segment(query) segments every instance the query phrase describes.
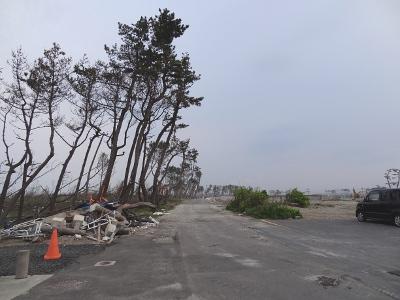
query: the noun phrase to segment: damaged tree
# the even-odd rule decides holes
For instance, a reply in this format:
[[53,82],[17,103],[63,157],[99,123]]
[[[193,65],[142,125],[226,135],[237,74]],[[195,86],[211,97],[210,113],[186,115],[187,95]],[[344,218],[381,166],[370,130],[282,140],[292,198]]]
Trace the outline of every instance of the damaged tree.
[[[60,104],[68,95],[68,88],[65,81],[67,75],[66,71],[70,63],[70,59],[65,57],[65,54],[56,43],[52,48],[44,51],[44,55],[35,62],[31,69],[24,62],[25,60],[21,51],[16,53],[13,63],[21,62],[20,67],[14,68],[15,75],[12,83],[10,87],[11,100],[12,106],[19,110],[15,110],[17,119],[22,118],[24,126],[22,130],[25,134],[24,145],[25,157],[22,169],[22,180],[20,189],[14,194],[11,200],[10,206],[4,210],[0,218],[1,223],[10,210],[15,207],[16,202],[19,201],[18,215],[18,219],[21,219],[24,205],[25,194],[28,187],[48,164],[54,155],[54,140],[55,130],[61,121],[57,116],[57,110]],[[31,135],[33,129],[48,130],[48,139],[49,151],[46,157],[39,164],[34,161],[33,153],[31,147]],[[33,127],[33,122],[36,118],[36,112],[44,117],[37,126]],[[26,116],[28,111],[31,117]],[[29,105],[29,101],[35,105]],[[35,107],[34,111],[31,110]],[[25,121],[31,119],[31,121]]]
[[[178,114],[182,108],[187,108],[191,105],[200,105],[202,99],[189,96],[189,90],[195,81],[199,80],[199,76],[191,69],[189,56],[185,55],[180,58],[176,55],[175,47],[172,43],[177,38],[183,35],[188,26],[182,24],[181,20],[175,18],[174,14],[164,9],[160,15],[149,19],[147,23],[146,31],[150,37],[147,42],[145,54],[149,57],[146,70],[142,78],[146,80],[146,92],[140,107],[137,131],[132,144],[121,195],[122,199],[132,198],[136,192],[139,200],[147,201],[148,195],[145,183],[150,164],[156,148],[166,133],[167,135],[165,146],[169,144],[172,134],[176,129],[176,123],[180,118]],[[149,143],[149,131],[159,119],[162,123],[156,127],[161,128],[159,132],[154,134],[157,138],[152,142],[153,148],[146,149],[145,145]],[[136,191],[136,183],[140,158],[142,156],[142,168],[139,174],[139,189]],[[125,25],[123,33],[135,32],[135,28]],[[130,166],[133,152],[133,166],[129,173],[128,166]],[[158,166],[155,173],[156,178],[160,175]],[[146,18],[141,20],[145,22]],[[129,183],[127,179],[129,174]]]
[[78,187],[79,187],[85,165],[93,140],[100,135],[100,129],[98,125],[94,125],[96,121],[95,116],[97,112],[97,108],[94,103],[95,91],[95,86],[97,79],[97,72],[96,68],[89,66],[86,57],[80,63],[75,66],[74,71],[68,78],[69,85],[74,93],[68,100],[71,108],[72,117],[70,122],[64,122],[64,124],[74,136],[71,143],[61,134],[56,130],[57,134],[61,139],[70,149],[61,169],[56,185],[55,189],[50,199],[49,209],[50,213],[54,212],[56,201],[62,187],[62,183],[65,177],[68,166],[77,149],[85,143],[91,130],[94,129],[95,133],[91,139],[84,158],[81,171],[78,178]]
[[[13,209],[18,208],[18,219],[22,219],[27,189],[33,187],[32,183],[57,168],[54,187],[41,187],[50,201],[44,205],[50,212],[54,212],[60,201],[60,194],[71,193],[63,199],[71,199],[69,206],[74,206],[83,192],[87,194],[95,188],[99,194],[92,199],[99,200],[107,196],[117,161],[126,153],[123,178],[117,198],[122,202],[148,201],[158,205],[160,188],[165,189],[165,182],[173,182],[174,164],[179,163],[177,176],[179,188],[169,188],[174,196],[193,194],[199,187],[195,184],[201,177],[200,169],[195,168],[196,159],[190,159],[188,141],[179,141],[176,136],[177,131],[188,126],[181,123],[183,109],[201,105],[202,97],[192,97],[189,90],[200,77],[192,68],[188,54],[177,55],[174,43],[189,27],[167,9],[160,11],[158,15],[148,18],[142,17],[133,25],[119,24],[120,45],[106,46],[105,50],[108,57],[105,61],[90,65],[86,57],[75,66],[56,43],[30,66],[20,50],[13,53],[11,65],[13,76],[10,83],[0,85],[1,100],[2,149],[4,148],[4,160],[0,162],[2,187],[0,193],[0,222]],[[72,161],[81,160],[78,170],[71,170]],[[61,162],[54,159],[64,152],[68,148]],[[60,109],[73,112],[60,117]],[[37,139],[41,147],[39,152],[36,148]],[[97,154],[106,151],[99,159]],[[58,138],[64,151],[59,148]],[[13,130],[16,134],[13,140]]]

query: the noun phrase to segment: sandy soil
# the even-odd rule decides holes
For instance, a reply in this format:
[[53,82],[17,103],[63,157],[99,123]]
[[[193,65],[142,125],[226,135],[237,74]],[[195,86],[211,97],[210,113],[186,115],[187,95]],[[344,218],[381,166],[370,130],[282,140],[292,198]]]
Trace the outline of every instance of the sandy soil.
[[312,201],[310,207],[306,208],[298,208],[302,214],[304,219],[351,219],[355,218],[355,212],[357,201],[347,200],[327,200],[323,201]]

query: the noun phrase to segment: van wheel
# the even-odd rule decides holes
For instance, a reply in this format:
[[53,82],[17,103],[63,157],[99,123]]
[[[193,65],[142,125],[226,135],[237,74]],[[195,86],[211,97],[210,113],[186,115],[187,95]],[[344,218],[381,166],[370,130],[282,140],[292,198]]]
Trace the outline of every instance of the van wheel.
[[357,214],[357,219],[359,222],[363,222],[365,221],[365,217],[363,212],[362,211],[358,211]]
[[398,214],[394,216],[394,222],[395,226],[400,227],[400,214],[399,216]]

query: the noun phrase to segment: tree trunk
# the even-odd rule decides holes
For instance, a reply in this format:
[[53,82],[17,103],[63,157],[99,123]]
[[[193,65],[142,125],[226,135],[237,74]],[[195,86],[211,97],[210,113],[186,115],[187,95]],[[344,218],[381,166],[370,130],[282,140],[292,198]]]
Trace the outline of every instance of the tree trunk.
[[127,101],[118,118],[118,122],[116,127],[112,134],[112,137],[110,153],[107,169],[102,183],[99,190],[99,198],[107,194],[115,162],[120,148],[118,145],[119,136],[121,132],[125,117],[125,116],[129,109],[130,103],[131,102]]
[[[158,135],[153,148],[151,150],[148,154],[144,156],[144,159],[146,159],[146,163],[142,167],[139,183],[145,200],[147,200],[148,197],[147,192],[145,185],[145,180],[146,174],[148,170],[153,156],[159,144],[162,137],[168,129],[170,127],[174,124],[175,120],[171,120],[170,122],[165,125]],[[155,187],[153,183],[153,185],[153,190]],[[169,145],[169,140],[168,143]]]
[[34,172],[27,177],[27,169],[25,173],[27,180],[23,181],[21,188],[14,196],[9,207],[5,210],[3,212],[0,216],[0,225],[4,224],[5,219],[8,214],[15,206],[18,199],[22,199],[21,200],[19,211],[19,220],[22,216],[23,206],[24,202],[24,198],[25,192],[27,188],[32,182],[35,178],[49,162],[54,156],[54,137],[55,131],[52,113],[52,109],[50,107],[49,112],[50,132],[49,143],[50,151],[48,155],[44,161],[36,168]]
[[3,212],[5,203],[5,201],[11,180],[12,174],[15,173],[15,165],[11,165],[13,166],[10,166],[4,181],[3,184],[2,191],[0,195],[0,213]]
[[72,203],[73,208],[76,204],[76,202],[80,189],[80,187],[84,172],[86,165],[91,149],[92,145],[94,141],[99,135],[97,132],[90,138],[89,143],[89,144],[86,151],[82,165],[78,179]]
[[91,172],[93,168],[94,163],[98,153],[98,151],[101,145],[102,141],[104,137],[104,135],[102,135],[92,159],[91,163],[89,167],[85,184],[85,191],[86,195],[88,194],[89,190],[89,184],[91,176]]
[[[18,210],[17,221],[20,221],[22,217],[25,197],[25,191],[27,186],[26,183],[28,178],[28,174],[29,168],[32,164],[33,160],[32,154],[28,143],[26,150],[27,152],[27,159],[24,164],[23,168],[22,183],[21,189],[22,189],[21,195],[19,199],[19,206]],[[23,187],[26,186],[25,188]]]
[[118,152],[118,148],[117,147],[113,147],[111,150],[107,167],[105,175],[100,188],[99,191],[99,198],[106,195],[109,187],[109,185],[111,178],[113,169],[117,156]]
[[55,209],[55,206],[57,198],[58,197],[62,182],[64,178],[68,165],[72,158],[75,152],[76,148],[77,147],[75,147],[70,150],[68,155],[66,159],[63,164],[55,189],[50,199],[49,210],[50,213],[53,213]]
[[135,151],[134,162],[131,173],[130,178],[128,190],[129,191],[128,198],[132,198],[134,194],[135,191],[136,177],[141,154],[144,140],[145,132],[146,129],[148,125],[147,122],[143,124],[138,136],[138,138],[136,142]]
[[155,173],[153,177],[153,189],[151,197],[151,202],[156,203],[157,207],[159,203],[158,198],[158,193],[159,183],[158,179],[160,175],[163,162],[164,162],[165,156],[170,143],[170,140],[175,129],[175,125],[178,112],[179,109],[176,106],[172,120],[173,121],[172,126],[169,132],[166,140],[165,147],[162,151]]
[[143,197],[144,198],[140,197],[139,197],[140,201],[146,201],[147,199],[147,192],[145,184],[145,172],[143,176],[143,171],[145,168],[146,157],[148,156],[147,149],[147,140],[145,139],[143,147],[143,152],[141,169],[141,173],[139,179],[139,192],[138,190],[139,195],[140,196],[140,191],[142,191]]
[[138,138],[139,132],[144,121],[140,121],[137,126],[135,131],[135,135],[133,140],[132,143],[129,154],[126,166],[124,179],[123,183],[123,187],[120,196],[121,202],[125,202],[128,200],[129,192],[129,188],[128,184],[130,169],[132,161],[133,154],[135,149],[137,140]]

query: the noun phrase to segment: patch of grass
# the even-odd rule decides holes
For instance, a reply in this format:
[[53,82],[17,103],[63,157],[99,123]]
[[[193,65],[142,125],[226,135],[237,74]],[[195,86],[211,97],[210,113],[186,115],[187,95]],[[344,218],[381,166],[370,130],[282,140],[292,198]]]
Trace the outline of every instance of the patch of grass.
[[301,214],[298,209],[292,208],[282,203],[274,202],[270,202],[268,199],[268,194],[264,191],[258,191],[251,188],[240,188],[235,191],[234,195],[234,199],[227,205],[226,209],[234,212],[243,213],[256,218],[283,219],[301,217]]
[[302,217],[298,209],[292,208],[280,203],[272,202],[268,202],[258,206],[246,209],[245,212],[248,215],[256,218],[265,219],[263,218],[272,219],[286,219],[291,218]]

